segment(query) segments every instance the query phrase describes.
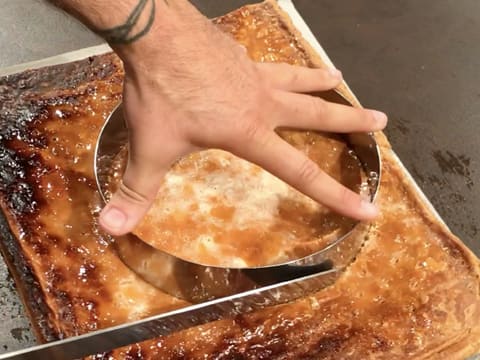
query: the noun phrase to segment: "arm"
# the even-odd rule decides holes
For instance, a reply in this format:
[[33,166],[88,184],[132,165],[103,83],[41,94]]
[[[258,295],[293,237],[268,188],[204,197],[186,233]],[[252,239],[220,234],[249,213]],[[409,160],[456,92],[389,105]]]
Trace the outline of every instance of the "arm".
[[131,151],[121,187],[102,212],[100,222],[105,229],[116,236],[132,230],[149,209],[155,197],[164,174],[179,157],[200,148],[222,148],[261,166],[314,199],[345,215],[359,219],[373,219],[377,213],[376,208],[326,175],[304,155],[282,140],[274,131],[276,127],[283,126],[339,132],[372,131],[383,129],[387,120],[383,113],[328,103],[320,99],[301,93],[332,89],[341,82],[341,72],[296,67],[284,64],[257,64],[251,61],[240,46],[219,31],[186,0],[55,0],[56,4],[80,19],[109,42],[125,63],[124,103],[126,120],[129,126]]
[[[146,38],[155,39],[162,32],[161,28],[169,29],[169,5],[168,0],[119,0],[115,1],[109,0],[90,1],[76,0],[49,0],[55,5],[63,9],[80,20],[92,30],[104,38],[116,51],[126,55],[139,49],[151,40],[141,38]],[[126,49],[128,44],[128,51],[121,51]]]

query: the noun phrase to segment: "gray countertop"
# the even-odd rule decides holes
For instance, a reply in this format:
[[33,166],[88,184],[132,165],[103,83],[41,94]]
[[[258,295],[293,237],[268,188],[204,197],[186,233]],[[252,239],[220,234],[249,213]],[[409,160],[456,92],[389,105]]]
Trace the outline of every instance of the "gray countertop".
[[[480,207],[480,142],[479,138],[480,122],[480,72],[478,68],[480,56],[480,1],[476,0],[295,0],[295,4],[364,105],[379,108],[389,113],[390,121],[387,133],[397,153],[452,230],[479,255]],[[11,65],[34,60],[101,43],[100,39],[85,29],[82,25],[49,6],[42,0],[0,0],[0,68]],[[0,260],[0,322],[0,352],[20,348],[33,343],[34,339],[4,264]],[[209,16],[219,15],[250,1],[197,0],[193,2]]]

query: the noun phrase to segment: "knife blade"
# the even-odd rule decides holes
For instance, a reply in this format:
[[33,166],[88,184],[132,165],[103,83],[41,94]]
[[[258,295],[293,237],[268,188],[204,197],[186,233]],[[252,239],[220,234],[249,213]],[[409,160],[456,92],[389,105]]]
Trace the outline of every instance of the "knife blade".
[[0,355],[0,360],[34,360],[43,359],[56,360],[77,359],[92,355],[108,352],[115,349],[169,334],[220,319],[231,318],[270,306],[283,304],[308,295],[333,283],[341,272],[336,269],[323,272],[290,280],[229,296],[190,306],[147,318],[138,321],[113,327],[58,341],[48,343],[13,352]]

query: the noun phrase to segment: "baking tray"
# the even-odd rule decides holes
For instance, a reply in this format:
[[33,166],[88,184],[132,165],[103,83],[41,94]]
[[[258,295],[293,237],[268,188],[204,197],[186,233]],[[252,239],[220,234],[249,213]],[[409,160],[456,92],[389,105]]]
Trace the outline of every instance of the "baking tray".
[[[0,328],[0,353],[28,347],[35,344],[35,337],[32,332],[30,322],[25,314],[23,306],[15,289],[14,282],[4,263],[0,261],[0,321],[4,324]],[[11,66],[0,70],[0,77],[24,71],[30,69],[37,69],[43,67],[68,63],[92,56],[104,54],[113,50],[106,44],[90,47],[27,63]],[[334,67],[333,63],[293,4],[292,0],[277,0],[280,7],[287,12],[295,26],[328,66]],[[403,170],[414,189],[438,220],[448,229],[446,224],[398,157],[393,153],[394,158]],[[0,213],[0,233],[7,238],[11,237],[3,215]],[[480,355],[470,358],[470,360],[480,360]],[[26,280],[29,274],[24,274]]]

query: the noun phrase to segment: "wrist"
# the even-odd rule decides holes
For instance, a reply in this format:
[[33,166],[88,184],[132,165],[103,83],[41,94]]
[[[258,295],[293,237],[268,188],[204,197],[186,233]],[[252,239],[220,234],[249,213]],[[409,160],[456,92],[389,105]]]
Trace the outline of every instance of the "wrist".
[[170,27],[169,20],[172,15],[172,8],[177,7],[177,3],[184,3],[188,0],[119,0],[115,1],[109,0],[49,0],[54,4],[79,19],[92,30],[104,38],[115,51],[124,59],[128,59],[132,53],[141,53],[148,43],[154,43],[156,37]]
[[130,5],[130,10],[127,14],[123,13],[123,20],[113,24],[109,24],[100,28],[96,32],[105,39],[116,52],[123,58],[128,59],[131,55],[136,53],[140,54],[145,51],[148,46],[155,43],[155,39],[169,27],[168,21],[171,17],[171,10],[165,0],[136,0],[135,6]]
[[105,39],[120,57],[124,63],[127,71],[132,74],[136,72],[149,73],[152,67],[167,66],[162,60],[173,60],[182,49],[189,46],[194,47],[196,38],[204,33],[213,25],[203,17],[188,0],[49,0],[78,18],[85,24]]
[[202,15],[186,0],[171,0],[167,3],[163,0],[156,0],[156,15],[155,20],[147,33],[137,40],[128,44],[111,42],[108,43],[120,57],[125,65],[126,71],[132,75],[140,73],[147,74],[161,67],[168,67],[170,61],[177,58],[182,50],[191,46],[195,41],[196,36],[194,34],[202,33],[205,27],[214,26]]

